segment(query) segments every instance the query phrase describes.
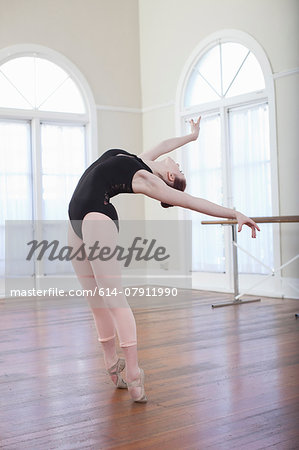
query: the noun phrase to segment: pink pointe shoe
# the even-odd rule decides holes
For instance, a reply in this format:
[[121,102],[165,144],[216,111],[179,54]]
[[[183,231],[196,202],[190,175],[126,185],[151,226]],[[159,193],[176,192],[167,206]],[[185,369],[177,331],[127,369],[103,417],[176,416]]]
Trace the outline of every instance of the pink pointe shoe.
[[134,380],[131,382],[127,383],[128,390],[132,387],[141,387],[141,393],[140,397],[135,399],[133,397],[131,398],[135,401],[134,402],[142,403],[146,403],[147,402],[147,398],[145,394],[144,387],[144,383],[145,377],[143,369],[140,368],[140,375],[138,379]]
[[116,375],[117,377],[116,387],[120,389],[126,389],[127,387],[127,383],[125,382],[120,374],[124,369],[125,367],[125,359],[121,358],[119,358],[117,362],[111,367],[107,370],[107,373],[110,375]]

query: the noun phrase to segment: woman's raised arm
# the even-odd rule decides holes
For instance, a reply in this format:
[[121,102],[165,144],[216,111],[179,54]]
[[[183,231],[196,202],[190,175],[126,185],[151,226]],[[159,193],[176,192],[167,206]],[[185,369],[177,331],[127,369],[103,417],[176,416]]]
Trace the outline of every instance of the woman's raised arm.
[[184,136],[171,138],[163,141],[156,146],[149,150],[144,152],[138,156],[146,160],[150,160],[154,161],[160,156],[164,154],[168,153],[188,143],[197,139],[199,134],[200,124],[201,117],[199,117],[197,121],[190,120],[191,132],[190,134]]

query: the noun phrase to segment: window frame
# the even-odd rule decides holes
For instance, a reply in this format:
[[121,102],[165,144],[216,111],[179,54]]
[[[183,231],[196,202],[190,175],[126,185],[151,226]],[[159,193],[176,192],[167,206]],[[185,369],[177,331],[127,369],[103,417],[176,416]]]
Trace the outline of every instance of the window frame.
[[[91,90],[86,79],[77,67],[67,58],[63,55],[49,48],[43,46],[31,44],[18,44],[0,50],[0,65],[12,59],[25,56],[44,58],[60,67],[68,73],[77,86],[81,94],[86,110],[85,114],[73,113],[50,112],[33,109],[22,109],[6,108],[0,107],[0,119],[12,121],[29,121],[31,129],[31,148],[32,166],[33,220],[42,220],[42,201],[41,194],[42,190],[41,159],[41,129],[42,123],[50,123],[62,125],[80,125],[84,126],[86,131],[85,140],[85,159],[88,167],[97,157],[98,140],[97,133],[97,114],[95,101]],[[36,262],[36,270],[33,282],[36,289],[42,286],[43,273],[42,262]],[[63,281],[66,277],[61,277],[62,283],[62,287],[65,287]],[[4,289],[0,286],[0,292]]]
[[[222,136],[222,153],[223,161],[226,161],[226,154],[229,150],[229,134],[228,111],[231,108],[246,106],[267,102],[269,109],[269,115],[271,171],[271,183],[273,215],[279,215],[278,157],[277,153],[275,96],[274,83],[274,75],[265,51],[253,37],[241,30],[221,30],[208,36],[197,45],[187,60],[181,73],[177,88],[175,106],[176,130],[178,134],[184,133],[185,121],[201,114],[207,115],[219,112],[220,116]],[[259,91],[221,99],[188,108],[184,108],[184,99],[189,78],[194,67],[205,53],[218,43],[234,42],[246,46],[254,55],[260,64],[265,80],[265,89]],[[226,266],[224,274],[209,272],[193,272],[193,288],[209,289],[229,292],[233,291],[232,253],[231,236],[231,227],[224,227]],[[225,187],[224,197],[225,201],[224,206],[232,208],[232,196],[228,180],[230,176],[230,169],[225,162],[223,169],[223,183]],[[274,263],[276,268],[281,265],[280,239],[279,226],[274,226],[273,231],[273,239]],[[242,274],[239,279],[243,289],[260,280],[264,275]],[[179,220],[188,220],[188,211],[184,209],[178,209],[178,216]],[[183,168],[187,157],[183,150],[177,157]],[[266,290],[271,291],[274,287],[269,282]]]
[[84,76],[76,66],[68,58],[56,51],[44,46],[29,44],[20,44],[9,47],[0,50],[0,65],[12,59],[23,56],[28,56],[44,58],[57,65],[67,72],[76,84],[82,96],[86,109],[86,114],[71,113],[49,112],[45,111],[8,108],[0,108],[0,118],[5,119],[31,120],[34,131],[35,137],[38,137],[38,120],[41,122],[54,122],[64,124],[78,124],[86,126],[86,158],[88,165],[97,158],[97,145],[98,141],[97,134],[97,116],[95,100],[87,81]]

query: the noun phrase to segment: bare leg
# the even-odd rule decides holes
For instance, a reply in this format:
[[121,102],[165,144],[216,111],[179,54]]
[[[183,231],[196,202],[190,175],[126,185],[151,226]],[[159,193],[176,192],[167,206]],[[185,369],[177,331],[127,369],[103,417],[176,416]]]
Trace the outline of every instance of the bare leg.
[[[138,363],[137,350],[137,334],[135,318],[131,309],[123,292],[121,273],[121,267],[119,261],[114,257],[104,261],[98,258],[90,261],[95,279],[99,288],[103,288],[103,298],[111,314],[115,328],[117,332],[121,348],[123,349],[126,361],[126,365],[127,383],[138,378],[140,374]],[[112,220],[106,216],[100,213],[93,212],[87,214],[83,220],[82,229],[83,239],[87,248],[92,247],[96,241],[99,248],[109,247],[112,253],[118,241],[118,232],[116,227]],[[138,398],[141,394],[141,388],[130,388],[130,393],[133,398]],[[115,294],[111,295],[112,291]]]

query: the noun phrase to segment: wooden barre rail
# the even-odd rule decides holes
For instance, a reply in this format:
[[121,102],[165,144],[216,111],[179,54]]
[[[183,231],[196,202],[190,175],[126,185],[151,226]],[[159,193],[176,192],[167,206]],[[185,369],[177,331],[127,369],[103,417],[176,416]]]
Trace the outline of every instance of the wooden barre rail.
[[[247,300],[240,300],[240,297],[244,294],[239,294],[238,266],[237,245],[237,227],[238,221],[235,219],[229,219],[225,220],[221,220],[205,221],[201,221],[201,224],[212,224],[231,225],[232,233],[232,248],[233,262],[234,284],[234,301],[226,303],[220,304],[212,305],[212,308],[224,306],[228,306],[259,301],[261,299]],[[258,217],[251,217],[252,220],[257,223],[294,223],[299,222],[299,216],[280,216]],[[287,265],[299,257],[298,255],[294,258],[293,258],[287,262],[274,271],[272,271],[266,278],[273,275],[278,270]]]
[[[267,217],[250,217],[254,222],[259,223],[280,223],[295,222],[299,222],[299,216],[271,216]],[[200,222],[203,224],[221,224],[225,225],[226,224],[230,225],[238,223],[236,219],[229,219],[225,220],[203,221]]]

